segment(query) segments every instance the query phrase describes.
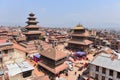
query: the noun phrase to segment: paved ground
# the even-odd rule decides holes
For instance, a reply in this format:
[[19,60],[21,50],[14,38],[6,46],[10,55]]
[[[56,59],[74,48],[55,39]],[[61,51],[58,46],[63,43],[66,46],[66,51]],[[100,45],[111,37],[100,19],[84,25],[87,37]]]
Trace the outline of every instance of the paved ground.
[[[63,75],[60,76],[63,77],[67,79],[68,80],[77,80],[77,78],[79,74],[82,75],[82,72],[86,70],[86,68],[80,71],[78,71],[79,67],[83,66],[86,62],[87,63],[91,60],[93,59],[93,55],[92,54],[88,54],[87,56],[88,60],[85,60],[81,59],[83,60],[78,60],[73,63],[73,71],[70,71],[69,69],[68,73],[68,77],[67,77]],[[69,54],[74,53],[69,51],[70,50],[65,50],[64,47],[64,45],[60,45],[58,46],[59,48],[60,49],[67,53],[71,53]],[[81,63],[82,63],[84,64],[80,64]],[[75,74],[76,71],[76,76]],[[76,68],[76,66],[77,66],[77,67]]]

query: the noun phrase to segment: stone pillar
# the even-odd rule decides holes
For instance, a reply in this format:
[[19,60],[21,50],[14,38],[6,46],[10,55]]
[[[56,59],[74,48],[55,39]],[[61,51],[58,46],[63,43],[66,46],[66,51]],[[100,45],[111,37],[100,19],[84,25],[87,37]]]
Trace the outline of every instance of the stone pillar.
[[102,78],[102,67],[99,67],[99,75],[98,79],[101,80]]
[[106,69],[106,76],[109,76],[109,69]]
[[98,75],[98,80],[102,80],[102,76],[100,75]]
[[109,69],[106,69],[106,73],[105,80],[108,80],[109,78]]
[[109,80],[109,78],[107,77],[105,77],[105,80]]
[[99,67],[99,73],[102,74],[102,67]]
[[115,71],[113,71],[113,80],[117,80],[117,72]]

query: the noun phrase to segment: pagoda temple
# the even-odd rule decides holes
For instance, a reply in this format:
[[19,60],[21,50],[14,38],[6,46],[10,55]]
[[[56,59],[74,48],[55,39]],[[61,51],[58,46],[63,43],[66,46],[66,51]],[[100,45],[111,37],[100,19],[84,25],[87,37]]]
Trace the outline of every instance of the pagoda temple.
[[39,30],[39,26],[37,25],[38,21],[37,22],[35,16],[34,18],[35,14],[31,13],[30,12],[28,19],[27,17],[28,21],[26,22],[27,24],[26,28],[25,26],[25,30],[24,34],[26,35],[27,39],[27,41],[34,40],[40,39],[39,38],[41,34],[41,32]]
[[25,48],[27,52],[26,55],[26,56],[30,56],[31,54],[38,53],[37,45],[39,45],[35,43],[39,42],[41,34],[41,31],[38,29],[41,28],[37,25],[38,21],[36,21],[35,14],[31,13],[30,12],[28,19],[27,17],[28,21],[26,22],[27,24],[23,30],[22,28],[22,31],[25,36],[26,40],[19,43],[19,44]]
[[42,68],[45,72],[45,73],[49,75],[50,79],[53,80],[59,75],[60,75],[60,73],[68,69],[68,65],[63,62],[65,62],[67,58],[67,54],[66,53],[62,53],[64,52],[55,48],[49,48],[42,53],[41,54],[41,60],[43,60],[38,63],[40,68]]
[[92,41],[88,40],[89,35],[89,31],[84,28],[83,25],[79,25],[81,24],[77,25],[74,29],[72,29],[71,35],[70,33],[71,38],[68,42],[68,47],[70,47],[72,49],[76,50],[83,51],[88,48],[89,48],[89,47],[92,43]]

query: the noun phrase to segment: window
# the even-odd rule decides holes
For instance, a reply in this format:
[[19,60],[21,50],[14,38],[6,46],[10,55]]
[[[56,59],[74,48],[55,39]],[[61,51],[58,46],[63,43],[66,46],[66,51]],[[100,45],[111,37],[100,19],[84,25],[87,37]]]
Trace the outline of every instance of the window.
[[120,78],[120,72],[117,72],[117,78]]
[[98,74],[95,74],[95,80],[98,80]]
[[109,75],[112,76],[113,76],[113,70],[109,70]]
[[4,50],[4,53],[7,54],[8,54],[8,50]]
[[96,71],[100,72],[99,71],[99,66],[96,66]]
[[102,80],[105,80],[105,76],[102,76]]
[[106,68],[102,68],[102,73],[105,74],[106,74]]

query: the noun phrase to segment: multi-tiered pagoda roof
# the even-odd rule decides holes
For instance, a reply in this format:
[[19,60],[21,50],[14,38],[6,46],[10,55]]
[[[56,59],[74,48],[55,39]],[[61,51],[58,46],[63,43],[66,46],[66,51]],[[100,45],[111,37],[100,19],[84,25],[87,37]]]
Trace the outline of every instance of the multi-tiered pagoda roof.
[[41,54],[42,57],[44,57],[43,60],[43,62],[40,62],[39,65],[44,68],[51,73],[56,74],[58,74],[62,71],[68,68],[68,65],[63,62],[66,60],[66,59],[68,55],[69,54],[67,54],[60,50],[55,48],[49,48],[42,53]]
[[34,40],[39,39],[39,38],[41,34],[40,29],[39,31],[39,26],[37,25],[38,21],[36,21],[36,19],[35,14],[31,13],[30,12],[28,19],[27,17],[28,21],[26,22],[27,24],[27,26],[25,26],[25,30],[26,29],[24,33],[26,35],[28,42],[30,40]]
[[38,25],[36,24],[40,22],[36,21],[37,17],[36,19],[35,14],[31,13],[30,12],[28,19],[27,17],[28,21],[25,22],[29,25],[26,26],[26,29],[35,28],[39,29]]
[[89,31],[82,26],[84,25],[79,25],[81,24],[77,25],[74,29],[72,29],[71,35],[70,33],[71,39],[67,42],[69,43],[69,47],[74,48],[72,47],[77,48],[84,48],[85,50],[85,48],[90,46],[92,43],[92,41],[88,40],[88,38],[90,35]]

